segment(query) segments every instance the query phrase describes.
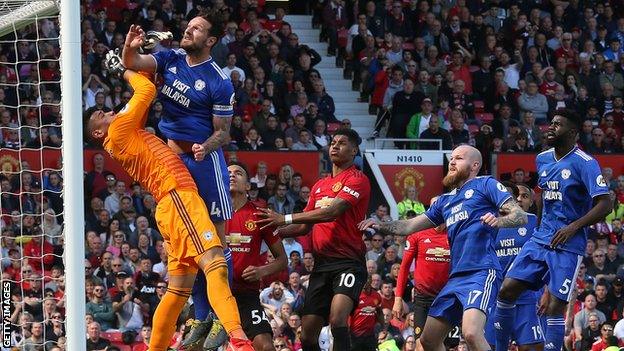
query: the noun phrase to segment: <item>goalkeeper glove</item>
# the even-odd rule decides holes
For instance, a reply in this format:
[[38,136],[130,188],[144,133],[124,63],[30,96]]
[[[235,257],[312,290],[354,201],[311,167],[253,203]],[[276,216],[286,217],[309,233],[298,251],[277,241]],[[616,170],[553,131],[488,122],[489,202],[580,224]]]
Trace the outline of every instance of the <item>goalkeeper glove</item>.
[[122,76],[126,70],[125,66],[122,64],[122,60],[120,54],[119,48],[109,51],[106,55],[104,63],[107,71],[111,74],[117,74]]
[[155,48],[155,47],[160,41],[172,39],[173,35],[170,31],[164,32],[152,31],[148,31],[145,36],[144,44],[141,46],[142,51],[151,50]]

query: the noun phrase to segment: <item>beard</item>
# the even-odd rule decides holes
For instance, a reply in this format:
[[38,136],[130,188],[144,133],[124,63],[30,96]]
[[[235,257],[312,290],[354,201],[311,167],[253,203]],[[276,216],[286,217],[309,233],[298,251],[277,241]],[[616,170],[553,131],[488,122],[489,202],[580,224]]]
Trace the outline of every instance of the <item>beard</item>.
[[458,168],[454,174],[447,174],[444,178],[442,182],[444,187],[449,189],[453,189],[457,188],[462,184],[468,179],[470,175],[470,171],[468,168],[460,169]]

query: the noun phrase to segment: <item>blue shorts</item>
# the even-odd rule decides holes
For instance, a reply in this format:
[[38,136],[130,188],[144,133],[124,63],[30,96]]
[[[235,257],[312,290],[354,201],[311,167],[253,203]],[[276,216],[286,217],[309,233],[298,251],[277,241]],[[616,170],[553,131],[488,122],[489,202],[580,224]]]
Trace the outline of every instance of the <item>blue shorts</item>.
[[[514,325],[515,327],[511,335],[511,339],[516,342],[517,345],[526,345],[542,343],[543,341],[543,335],[540,321],[537,315],[537,301],[532,304],[524,304],[516,305],[515,310]],[[495,336],[495,331],[493,313],[488,318],[485,329],[485,334],[487,342],[491,345],[495,345],[496,341]]]
[[493,269],[470,272],[455,276],[451,278],[440,292],[432,304],[429,311],[429,316],[444,319],[451,325],[459,325],[462,319],[463,313],[466,309],[476,308],[482,311],[488,316],[491,314],[496,303],[496,297],[502,279],[500,273]]
[[506,275],[506,278],[511,278],[525,282],[531,290],[538,290],[546,284],[551,294],[564,301],[570,301],[572,291],[574,287],[575,281],[583,256],[571,252],[560,250],[554,250],[548,247],[530,240],[525,243],[520,252],[511,265]]
[[229,175],[223,152],[219,149],[206,156],[204,160],[196,162],[192,153],[185,153],[179,155],[191,174],[198,188],[200,196],[204,201],[209,212],[211,220],[216,223],[225,221],[232,218],[232,207],[229,189]]

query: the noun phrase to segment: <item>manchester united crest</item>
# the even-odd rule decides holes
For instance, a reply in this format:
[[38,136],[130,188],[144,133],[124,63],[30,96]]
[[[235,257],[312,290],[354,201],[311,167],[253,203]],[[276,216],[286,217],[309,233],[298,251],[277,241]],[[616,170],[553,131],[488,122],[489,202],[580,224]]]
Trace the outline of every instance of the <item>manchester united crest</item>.
[[252,220],[247,220],[245,223],[245,228],[249,231],[254,231],[257,227],[256,223]]
[[402,195],[408,187],[415,187],[419,192],[425,187],[425,182],[424,175],[416,170],[414,167],[406,167],[394,175],[394,184],[397,189]]
[[340,182],[335,183],[332,187],[332,191],[336,193],[340,191],[342,188],[342,183]]

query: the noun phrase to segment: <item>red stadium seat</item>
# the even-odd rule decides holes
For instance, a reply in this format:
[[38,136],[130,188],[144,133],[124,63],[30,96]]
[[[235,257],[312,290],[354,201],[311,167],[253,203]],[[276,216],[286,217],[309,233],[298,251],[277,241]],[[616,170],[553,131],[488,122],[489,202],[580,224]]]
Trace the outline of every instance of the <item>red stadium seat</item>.
[[475,100],[473,103],[475,109],[475,113],[479,113],[484,112],[484,102],[481,100]]
[[341,126],[341,124],[336,122],[332,122],[327,124],[327,133],[331,135],[333,135]]
[[403,51],[404,50],[413,50],[415,49],[415,45],[411,42],[406,42],[402,44]]
[[479,113],[475,113],[475,118],[483,123],[490,123],[493,121],[494,117],[495,116],[491,113],[485,113],[483,112]]
[[101,337],[107,339],[113,343],[119,343],[123,344],[122,337],[122,333],[118,331],[114,331],[110,332],[101,332]]
[[475,124],[469,124],[468,126],[470,134],[473,136],[477,134],[479,130],[479,126]]

